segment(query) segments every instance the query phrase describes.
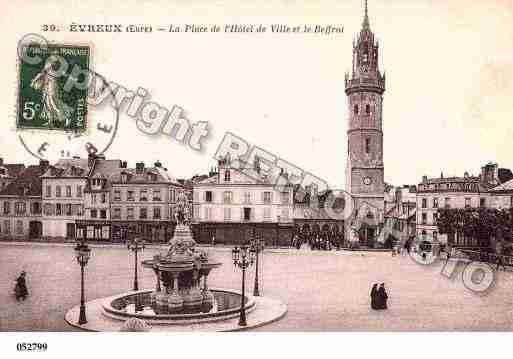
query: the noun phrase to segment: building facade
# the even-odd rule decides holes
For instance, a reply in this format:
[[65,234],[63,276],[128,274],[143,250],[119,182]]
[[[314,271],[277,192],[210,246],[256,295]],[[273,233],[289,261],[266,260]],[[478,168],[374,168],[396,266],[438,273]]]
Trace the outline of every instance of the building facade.
[[[358,236],[359,245],[374,246],[383,223],[385,185],[384,180],[383,147],[383,128],[382,124],[383,104],[383,94],[385,90],[385,76],[381,74],[379,67],[379,47],[370,28],[366,2],[365,12],[362,28],[353,47],[352,72],[345,77],[345,92],[347,96],[348,112],[348,152],[346,172],[346,190],[354,197],[356,207],[355,218],[346,224],[346,231],[350,237]],[[354,224],[360,218],[366,219],[365,225]]]
[[39,239],[42,235],[42,218],[41,176],[48,170],[49,166],[48,161],[41,161],[39,165],[32,165],[23,170],[18,176],[0,191],[0,238],[7,239],[19,238],[22,239]]
[[177,194],[186,191],[185,187],[180,184],[168,174],[158,161],[154,167],[145,167],[144,163],[138,162],[135,169],[124,169],[113,179],[111,196],[112,200],[111,212],[112,218],[112,234],[114,239],[118,240],[132,236],[139,236],[153,242],[160,242],[169,241],[173,235],[176,221],[172,211],[176,202]]
[[405,185],[400,187],[396,187],[391,190],[393,197],[393,199],[387,203],[385,215],[385,226],[386,230],[385,247],[388,247],[395,243],[405,244],[408,241],[415,237],[416,231],[416,208],[417,210],[416,186]]
[[61,238],[76,239],[76,221],[81,220],[84,216],[84,190],[87,184],[89,174],[94,162],[92,158],[86,159],[74,158],[72,159],[61,159],[53,166],[48,169],[42,176],[42,196],[43,212],[42,216],[43,232],[43,237],[48,239],[57,238]]
[[196,241],[200,243],[242,243],[257,237],[262,238],[269,245],[290,245],[293,234],[293,195],[292,186],[277,188],[256,170],[240,170],[230,167],[229,161],[221,160],[219,164],[218,172],[203,180],[193,184],[193,227]]
[[494,191],[494,188],[500,188],[500,185],[510,180],[512,175],[510,170],[501,168],[495,163],[489,163],[481,168],[481,174],[477,176],[472,176],[466,171],[462,177],[444,177],[442,173],[439,178],[428,178],[424,176],[422,182],[418,184],[417,189],[416,209],[417,215],[417,236],[444,244],[469,247],[478,246],[477,240],[456,234],[454,238],[449,238],[444,234],[439,234],[437,222],[439,208],[464,208],[497,207],[506,204],[511,204],[511,200],[505,191]]
[[143,162],[138,162],[135,168],[127,168],[127,163],[119,160],[106,160],[102,158],[97,158],[93,166],[84,191],[84,218],[77,220],[77,236],[91,240],[98,240],[119,242],[135,237],[139,237],[149,242],[162,242],[169,241],[173,234],[176,220],[171,214],[174,202],[175,194],[185,191],[184,187],[168,174],[160,162],[156,162],[154,167],[146,167]]

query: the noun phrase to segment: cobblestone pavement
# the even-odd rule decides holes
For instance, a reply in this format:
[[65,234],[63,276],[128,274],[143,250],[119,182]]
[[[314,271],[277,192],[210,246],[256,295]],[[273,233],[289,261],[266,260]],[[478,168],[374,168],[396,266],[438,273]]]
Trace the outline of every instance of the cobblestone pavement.
[[[452,280],[440,275],[441,263],[427,267],[417,264],[407,257],[391,257],[390,253],[297,251],[296,250],[268,250],[263,256],[260,288],[263,295],[284,301],[288,306],[288,312],[284,318],[267,326],[256,329],[260,331],[391,330],[511,330],[513,321],[512,272],[499,272],[493,289],[484,295],[478,295],[466,289],[461,280],[460,272]],[[11,244],[2,243],[0,247],[0,331],[62,331],[75,330],[63,321],[66,311],[77,304],[80,298],[80,268],[74,257],[73,247],[69,245]],[[91,260],[86,269],[86,300],[114,295],[132,289],[134,257],[123,247],[94,246]],[[240,288],[240,270],[233,267],[229,248],[209,248],[211,256],[221,261],[224,266],[212,272],[208,280],[213,287]],[[369,305],[369,292],[373,282],[385,282],[389,291],[389,311],[372,311]],[[21,270],[26,270],[30,295],[25,302],[17,302],[12,294],[15,279]],[[140,268],[140,288],[154,288],[153,272]],[[140,258],[150,258],[160,250],[148,247]],[[250,268],[247,285],[252,290],[254,268]]]

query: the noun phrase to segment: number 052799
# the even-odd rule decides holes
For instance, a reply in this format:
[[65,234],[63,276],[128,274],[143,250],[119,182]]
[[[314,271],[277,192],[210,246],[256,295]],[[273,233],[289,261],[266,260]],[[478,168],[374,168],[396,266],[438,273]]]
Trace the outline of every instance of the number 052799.
[[17,351],[46,351],[48,347],[47,343],[17,343]]

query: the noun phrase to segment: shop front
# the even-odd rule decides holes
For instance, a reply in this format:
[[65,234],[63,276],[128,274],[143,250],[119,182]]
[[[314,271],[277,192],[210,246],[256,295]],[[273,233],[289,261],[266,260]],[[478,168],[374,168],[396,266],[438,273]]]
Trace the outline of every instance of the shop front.
[[171,238],[174,232],[175,224],[174,222],[155,221],[112,221],[112,241],[117,242],[122,242],[135,237],[139,237],[147,242],[160,243],[168,242]]
[[111,241],[111,226],[109,221],[85,220],[77,220],[74,227],[74,238],[81,239],[99,241]]

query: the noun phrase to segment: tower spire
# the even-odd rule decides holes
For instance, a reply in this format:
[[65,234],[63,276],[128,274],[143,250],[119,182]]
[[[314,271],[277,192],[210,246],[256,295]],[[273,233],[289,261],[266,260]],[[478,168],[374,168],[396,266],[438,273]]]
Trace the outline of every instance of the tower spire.
[[369,20],[368,15],[368,1],[366,0],[364,0],[365,4],[365,8],[364,17],[363,21],[362,26],[364,30],[369,30],[370,28]]

